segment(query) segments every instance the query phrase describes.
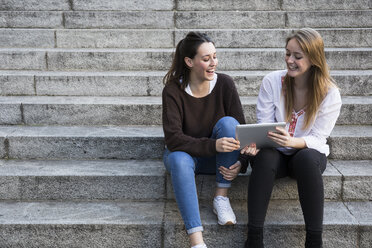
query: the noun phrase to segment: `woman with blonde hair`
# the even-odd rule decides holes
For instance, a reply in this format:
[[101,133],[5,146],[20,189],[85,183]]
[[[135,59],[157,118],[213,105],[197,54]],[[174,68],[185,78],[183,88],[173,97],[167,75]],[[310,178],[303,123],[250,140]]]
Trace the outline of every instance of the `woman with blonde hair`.
[[267,136],[281,146],[280,148],[271,148],[259,149],[253,144],[242,149],[241,154],[251,155],[251,162],[252,172],[250,177],[248,193],[248,237],[244,247],[263,247],[263,230],[264,222],[275,179],[288,176],[297,180],[299,198],[305,221],[306,233],[305,247],[322,247],[322,237],[324,202],[324,190],[322,174],[325,170],[330,147],[326,144],[327,139],[335,125],[340,112],[341,104],[341,99],[339,91],[329,73],[324,51],[324,43],[318,32],[309,28],[303,28],[286,39],[286,50],[285,61],[288,69],[270,73],[264,77],[259,93],[257,105],[257,118],[259,123],[287,122],[286,128],[277,128],[277,132],[269,132]]

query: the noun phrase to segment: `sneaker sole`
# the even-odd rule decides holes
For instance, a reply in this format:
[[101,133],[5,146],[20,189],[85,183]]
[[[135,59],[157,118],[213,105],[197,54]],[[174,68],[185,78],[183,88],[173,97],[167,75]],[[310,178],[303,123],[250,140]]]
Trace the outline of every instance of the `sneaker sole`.
[[[218,220],[218,223],[218,224],[223,226],[228,225],[235,225],[236,223],[236,221],[229,221],[225,223],[223,223]],[[217,216],[217,220],[218,219],[218,215],[215,209],[213,209],[214,214]]]

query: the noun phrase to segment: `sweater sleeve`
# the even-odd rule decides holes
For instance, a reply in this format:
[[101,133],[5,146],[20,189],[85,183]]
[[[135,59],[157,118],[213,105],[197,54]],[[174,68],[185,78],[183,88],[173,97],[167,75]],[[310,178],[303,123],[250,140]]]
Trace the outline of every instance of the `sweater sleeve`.
[[182,115],[183,117],[182,110],[183,111],[181,99],[177,99],[176,94],[172,94],[168,87],[165,87],[163,91],[162,98],[163,113],[162,111],[163,128],[165,137],[165,142],[168,149],[173,152],[176,151],[182,151],[186,152],[192,156],[212,156],[216,154],[216,141],[217,140],[205,137],[199,138],[195,138],[188,135],[184,134],[182,127],[183,120]]

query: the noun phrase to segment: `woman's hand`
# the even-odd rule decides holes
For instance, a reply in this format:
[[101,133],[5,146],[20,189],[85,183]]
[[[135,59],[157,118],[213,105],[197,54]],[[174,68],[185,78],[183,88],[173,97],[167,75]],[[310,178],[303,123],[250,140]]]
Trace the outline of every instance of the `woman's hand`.
[[268,137],[278,144],[285,147],[293,147],[292,140],[293,142],[293,138],[290,135],[284,128],[280,127],[276,127],[276,132],[268,132]]
[[231,181],[236,178],[239,173],[241,168],[241,164],[240,161],[237,161],[236,163],[232,165],[228,168],[221,166],[218,168],[220,172],[223,176],[224,179],[227,180]]
[[240,142],[237,140],[233,138],[232,138],[222,137],[224,138],[217,139],[216,142],[216,151],[219,152],[231,152],[239,149],[240,147]]
[[278,127],[276,128],[277,132],[270,132],[268,133],[268,137],[278,144],[285,147],[290,147],[298,149],[301,149],[307,147],[306,143],[304,139],[300,137],[291,137],[287,131],[283,128],[282,127]]
[[250,156],[254,156],[261,150],[257,149],[255,142],[249,145],[250,146],[246,146],[239,152],[242,154],[248,155]]

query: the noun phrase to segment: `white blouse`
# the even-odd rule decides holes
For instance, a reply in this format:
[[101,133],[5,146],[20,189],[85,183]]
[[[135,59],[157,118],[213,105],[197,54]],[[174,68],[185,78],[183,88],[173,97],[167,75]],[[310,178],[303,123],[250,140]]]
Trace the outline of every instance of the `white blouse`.
[[[314,149],[328,156],[329,154],[329,147],[326,142],[335,125],[337,119],[340,113],[342,103],[340,94],[338,88],[331,88],[322,102],[313,122],[308,129],[302,129],[305,119],[304,117],[306,113],[302,111],[292,113],[292,118],[291,123],[287,123],[286,130],[294,137],[302,137],[305,141],[307,147]],[[262,123],[285,122],[285,112],[284,97],[282,93],[282,79],[288,71],[284,70],[272,72],[265,76],[261,85],[257,105],[257,117],[258,123]],[[296,149],[288,147],[277,148],[285,154],[290,154],[294,153]]]

